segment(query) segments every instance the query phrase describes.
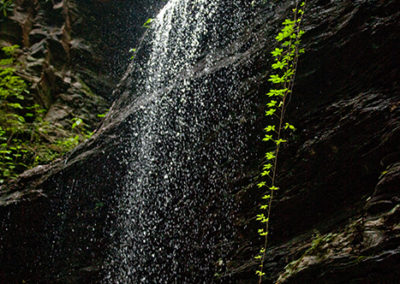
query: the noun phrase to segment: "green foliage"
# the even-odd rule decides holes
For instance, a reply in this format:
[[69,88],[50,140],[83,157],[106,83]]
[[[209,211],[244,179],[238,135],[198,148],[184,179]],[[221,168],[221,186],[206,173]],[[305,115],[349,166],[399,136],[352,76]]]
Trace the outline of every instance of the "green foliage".
[[147,19],[145,23],[144,22],[143,27],[148,28],[150,28],[151,24],[152,24],[153,20],[154,19],[150,18],[148,19]]
[[132,48],[128,51],[133,54],[131,55],[130,60],[133,60],[135,58],[136,52],[136,48]]
[[292,19],[285,19],[282,25],[282,29],[275,38],[279,46],[271,52],[274,62],[271,67],[274,73],[269,76],[268,81],[272,83],[274,87],[265,95],[271,99],[266,105],[266,110],[265,115],[271,123],[264,128],[265,134],[263,141],[272,143],[274,150],[270,151],[265,154],[265,161],[261,174],[262,181],[257,184],[258,188],[263,191],[262,200],[260,207],[261,213],[256,216],[256,220],[260,222],[262,226],[258,231],[259,235],[264,238],[264,244],[255,258],[260,262],[259,267],[256,273],[259,278],[259,283],[261,283],[265,274],[263,271],[268,239],[269,225],[271,209],[274,193],[280,188],[276,186],[277,169],[277,165],[280,147],[288,141],[282,138],[285,132],[295,131],[295,127],[284,121],[285,113],[289,96],[293,90],[298,58],[300,54],[304,52],[304,49],[300,49],[301,38],[304,33],[300,27],[304,14],[305,0],[300,3],[296,2],[296,6],[293,10]]
[[0,59],[0,185],[4,183],[9,179],[15,178],[18,174],[27,169],[42,163],[47,163],[64,154],[92,135],[81,118],[72,118],[71,123],[70,136],[63,136],[54,141],[47,133],[57,131],[66,133],[55,126],[51,125],[43,119],[46,111],[37,104],[34,104],[29,96],[29,86],[16,72],[17,63],[15,58],[18,45],[4,47],[1,49],[6,58]]
[[81,118],[74,117],[71,121],[71,129],[73,134],[70,136],[64,137],[59,139],[55,141],[54,145],[58,147],[56,149],[59,154],[64,154],[68,152],[87,139],[92,138],[90,137],[94,134],[86,128],[88,128],[88,127],[83,121]]
[[6,178],[13,177],[18,169],[26,167],[23,157],[28,151],[24,146],[21,140],[27,134],[28,130],[24,127],[27,118],[26,114],[32,114],[33,109],[28,112],[24,112],[24,103],[25,95],[28,91],[27,85],[24,80],[15,74],[16,70],[12,66],[15,60],[13,56],[19,46],[15,45],[14,46],[4,47],[1,49],[7,58],[0,60],[0,171],[0,185]]
[[[311,243],[309,248],[297,259],[292,261],[285,266],[285,272],[281,276],[285,276],[287,277],[296,272],[302,269],[301,265],[304,259],[309,256],[315,256],[321,259],[329,255],[328,250],[332,249],[332,241],[338,236],[338,234],[330,233],[326,235],[322,235],[318,232],[316,232]],[[331,245],[331,247],[327,248],[329,244]]]
[[[151,18],[148,18],[144,24],[143,25],[144,28],[150,28],[152,23],[155,20]],[[128,51],[133,55],[131,55],[130,60],[134,60],[136,53],[136,48],[132,48]]]
[[0,0],[0,18],[5,17],[7,17],[8,13],[9,13],[13,10],[14,4],[14,0]]
[[104,118],[107,114],[109,110],[105,111],[107,112],[101,114],[97,114],[97,117],[100,118]]

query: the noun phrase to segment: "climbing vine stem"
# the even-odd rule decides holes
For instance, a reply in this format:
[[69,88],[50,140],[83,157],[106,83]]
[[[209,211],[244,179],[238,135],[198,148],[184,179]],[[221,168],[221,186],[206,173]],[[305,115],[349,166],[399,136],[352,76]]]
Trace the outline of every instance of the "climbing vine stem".
[[263,180],[256,185],[263,191],[262,202],[260,206],[261,213],[255,217],[263,226],[257,231],[264,239],[264,244],[255,258],[260,261],[259,268],[256,272],[259,278],[259,283],[262,283],[263,277],[265,275],[264,266],[268,241],[269,225],[271,213],[272,203],[275,191],[279,189],[276,184],[278,160],[279,151],[282,144],[288,141],[282,138],[285,132],[295,131],[295,127],[289,123],[284,121],[289,96],[292,94],[299,55],[304,52],[304,49],[300,48],[301,38],[304,32],[301,28],[306,2],[296,2],[296,6],[292,9],[291,18],[286,18],[282,24],[282,28],[276,38],[278,45],[271,53],[274,59],[272,66],[273,74],[269,76],[268,81],[274,85],[266,95],[270,98],[266,106],[267,108],[265,114],[272,123],[264,129],[266,133],[263,141],[274,144],[274,150],[266,153],[265,158],[266,162],[263,165],[261,176]]

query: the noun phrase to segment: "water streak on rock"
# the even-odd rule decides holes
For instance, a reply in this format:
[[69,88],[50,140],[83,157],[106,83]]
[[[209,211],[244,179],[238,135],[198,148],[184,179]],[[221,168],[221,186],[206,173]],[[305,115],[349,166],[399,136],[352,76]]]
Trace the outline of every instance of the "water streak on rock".
[[[232,209],[225,185],[220,182],[226,179],[227,169],[232,168],[230,175],[235,173],[234,165],[243,162],[231,156],[241,150],[239,114],[235,108],[241,105],[235,100],[237,85],[235,68],[231,67],[221,70],[219,80],[209,80],[207,72],[213,66],[217,53],[226,55],[226,47],[241,28],[244,13],[236,1],[208,1],[170,0],[153,22],[145,40],[150,47],[148,56],[144,63],[138,58],[130,68],[131,72],[137,72],[134,90],[129,95],[136,98],[132,105],[136,112],[129,120],[131,127],[131,136],[129,150],[125,160],[130,170],[118,200],[117,224],[112,233],[115,243],[109,254],[106,280],[111,283],[171,283],[202,282],[213,277],[212,268],[218,258],[216,247],[230,229],[229,214]],[[213,205],[221,207],[220,213],[208,216],[208,212]],[[238,124],[228,132],[224,130],[224,123]],[[225,14],[228,10],[234,14]],[[125,80],[131,80],[128,74]],[[247,104],[242,100],[242,107]]]

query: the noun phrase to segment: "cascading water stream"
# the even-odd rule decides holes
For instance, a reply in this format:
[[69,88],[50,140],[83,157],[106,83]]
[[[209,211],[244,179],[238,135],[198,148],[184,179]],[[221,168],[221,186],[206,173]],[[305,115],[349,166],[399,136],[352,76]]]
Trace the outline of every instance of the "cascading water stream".
[[232,43],[239,34],[246,14],[242,1],[206,0],[170,0],[154,20],[146,40],[150,47],[145,62],[134,62],[130,69],[136,71],[135,91],[129,95],[135,98],[132,107],[135,113],[129,120],[131,135],[125,159],[129,170],[117,201],[119,207],[113,211],[118,217],[110,233],[113,240],[105,267],[106,273],[105,282],[112,283],[208,283],[213,277],[213,269],[216,260],[221,258],[222,244],[228,241],[227,236],[231,232],[230,215],[233,210],[226,183],[227,178],[235,176],[240,170],[241,162],[234,156],[245,146],[241,135],[240,108],[247,109],[246,102],[235,97],[239,84],[237,72],[230,62],[215,63],[222,58],[234,58]]

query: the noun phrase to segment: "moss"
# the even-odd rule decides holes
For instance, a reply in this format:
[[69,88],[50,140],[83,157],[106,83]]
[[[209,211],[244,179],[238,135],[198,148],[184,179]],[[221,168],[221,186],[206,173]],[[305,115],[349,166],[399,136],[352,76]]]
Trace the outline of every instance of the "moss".
[[305,268],[309,266],[320,262],[326,258],[328,254],[327,253],[327,249],[329,245],[339,234],[329,233],[325,235],[321,235],[318,233],[316,233],[314,238],[311,243],[309,248],[305,251],[301,257],[287,264],[285,268],[285,272],[279,277],[278,283],[284,279],[290,278],[292,275],[297,273]]
[[[34,103],[30,94],[30,88],[23,78],[16,74],[16,68],[18,65],[17,56],[16,56],[19,46],[15,45],[1,48],[4,58],[0,59],[0,185],[16,177],[25,170],[41,164],[46,164],[68,152],[92,135],[81,118],[72,118],[70,126],[64,127],[60,124],[51,124],[43,119],[46,112],[40,105]],[[92,94],[89,87],[85,86],[83,89]]]
[[81,90],[85,93],[84,94],[88,96],[88,97],[92,97],[93,98],[97,97],[97,96],[91,89],[83,80],[78,77],[78,81],[82,86]]

